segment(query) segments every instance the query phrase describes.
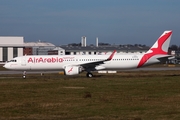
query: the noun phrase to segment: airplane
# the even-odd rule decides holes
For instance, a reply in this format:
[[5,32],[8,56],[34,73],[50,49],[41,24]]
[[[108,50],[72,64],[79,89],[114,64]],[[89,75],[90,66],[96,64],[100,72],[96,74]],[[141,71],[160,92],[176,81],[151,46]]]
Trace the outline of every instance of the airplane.
[[154,44],[146,53],[140,54],[128,54],[124,55],[116,54],[116,50],[113,51],[111,55],[28,55],[26,56],[16,57],[9,61],[3,66],[7,69],[24,71],[23,74],[23,78],[26,78],[26,71],[55,71],[59,70],[59,71],[63,70],[64,71],[64,75],[77,75],[85,71],[87,72],[86,76],[89,77],[93,77],[92,71],[107,70],[112,70],[131,69],[138,68],[168,60],[169,57],[173,57],[170,55],[168,55],[168,50],[172,34],[172,30],[168,30],[170,31],[164,31],[163,33]]

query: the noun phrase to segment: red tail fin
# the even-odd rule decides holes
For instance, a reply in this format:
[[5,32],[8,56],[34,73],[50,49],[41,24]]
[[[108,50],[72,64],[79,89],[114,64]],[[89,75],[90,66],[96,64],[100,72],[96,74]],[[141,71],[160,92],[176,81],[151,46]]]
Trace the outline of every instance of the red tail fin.
[[152,56],[159,55],[167,55],[170,41],[171,39],[172,31],[164,31],[164,32],[158,39],[155,43],[149,50],[150,51],[147,51],[141,59],[137,67],[139,68],[140,67],[144,65],[146,61],[152,57]]

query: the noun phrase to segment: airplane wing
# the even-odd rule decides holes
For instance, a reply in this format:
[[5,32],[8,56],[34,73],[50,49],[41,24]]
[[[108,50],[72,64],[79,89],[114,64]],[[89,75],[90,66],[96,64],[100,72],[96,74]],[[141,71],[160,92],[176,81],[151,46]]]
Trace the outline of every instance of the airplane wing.
[[116,51],[115,49],[110,56],[106,59],[101,61],[89,62],[90,63],[78,64],[81,66],[86,70],[95,70],[95,67],[101,64],[104,64],[104,62],[109,61],[112,59]]

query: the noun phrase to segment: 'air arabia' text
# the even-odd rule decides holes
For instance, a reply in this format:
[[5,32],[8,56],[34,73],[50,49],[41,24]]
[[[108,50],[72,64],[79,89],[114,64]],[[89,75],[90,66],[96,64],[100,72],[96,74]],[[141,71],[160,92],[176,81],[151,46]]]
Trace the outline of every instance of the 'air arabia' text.
[[28,59],[28,63],[56,63],[60,62],[58,63],[63,62],[63,58],[56,57],[46,58],[38,57],[40,58],[35,57],[31,57]]

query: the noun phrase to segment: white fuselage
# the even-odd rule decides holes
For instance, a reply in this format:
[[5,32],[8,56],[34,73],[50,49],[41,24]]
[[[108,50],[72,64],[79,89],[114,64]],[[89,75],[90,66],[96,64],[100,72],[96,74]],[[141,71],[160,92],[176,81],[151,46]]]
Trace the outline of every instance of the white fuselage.
[[[65,66],[71,65],[72,66],[78,66],[82,64],[90,63],[100,61],[107,59],[109,55],[66,55],[62,56],[58,55],[47,55],[39,56],[35,55],[37,56],[27,56],[17,57],[15,58],[11,61],[5,64],[5,67],[12,70],[27,70],[25,71],[32,70],[44,70],[42,71],[49,70],[64,70]],[[95,70],[111,70],[124,69],[128,69],[137,68],[139,63],[142,58],[143,54],[136,55],[132,54],[128,55],[127,54],[125,55],[114,55],[113,59],[112,59],[109,61],[105,61],[104,64],[100,64],[95,67]],[[152,64],[160,61],[156,60],[158,59],[154,59],[155,57],[155,56],[152,58],[147,60],[147,62],[145,59],[145,64],[142,66]]]
[[169,44],[171,39],[172,31],[164,31],[163,33],[154,44],[146,53],[137,55],[133,54],[119,55],[115,54],[117,50],[114,50],[110,56],[108,55],[62,55],[64,56],[58,55],[42,55],[27,56],[17,57],[10,61],[5,64],[4,67],[8,69],[15,70],[20,70],[24,71],[23,76],[24,79],[25,77],[25,71],[36,70],[44,71],[53,70],[63,70],[65,75],[75,75],[79,74],[84,71],[88,72],[87,73],[86,76],[88,77],[92,77],[93,75],[90,71],[107,70],[130,69],[137,68],[156,63],[166,60],[170,57],[173,57],[169,55],[168,54],[168,50]]

